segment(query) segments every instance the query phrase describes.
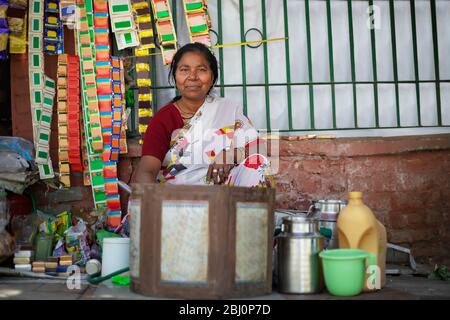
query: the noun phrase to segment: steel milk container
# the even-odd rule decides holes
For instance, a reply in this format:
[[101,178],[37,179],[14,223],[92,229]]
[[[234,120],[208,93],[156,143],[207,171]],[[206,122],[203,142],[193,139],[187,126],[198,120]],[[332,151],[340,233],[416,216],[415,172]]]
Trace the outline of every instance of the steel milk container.
[[301,294],[312,293],[319,293],[323,288],[323,281],[319,257],[319,253],[323,250],[324,242],[324,237],[319,234],[318,227],[318,222],[316,219],[296,216],[283,217],[281,234],[278,238],[278,248],[277,252],[278,268],[278,287],[280,292]]

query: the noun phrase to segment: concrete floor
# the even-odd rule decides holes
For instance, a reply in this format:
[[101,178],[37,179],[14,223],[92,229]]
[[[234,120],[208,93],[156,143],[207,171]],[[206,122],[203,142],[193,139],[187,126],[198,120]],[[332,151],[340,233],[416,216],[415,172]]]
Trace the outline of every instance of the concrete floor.
[[[69,290],[64,280],[31,279],[8,277],[2,277],[0,280],[0,300],[4,299],[27,300],[31,299],[35,300],[76,300],[109,299],[126,299],[130,300],[141,299],[159,299],[136,294],[130,291],[128,287],[122,287],[112,284],[110,279],[98,285],[92,285],[83,281],[79,290],[75,289]],[[310,295],[290,295],[274,292],[270,295],[251,298],[259,300],[329,300],[340,299],[363,300],[412,300],[435,299],[443,299],[450,300],[450,281],[430,280],[425,278],[419,277],[400,275],[402,276],[388,276],[386,287],[375,293],[366,293],[353,297],[342,298],[333,296],[325,292],[325,293]]]

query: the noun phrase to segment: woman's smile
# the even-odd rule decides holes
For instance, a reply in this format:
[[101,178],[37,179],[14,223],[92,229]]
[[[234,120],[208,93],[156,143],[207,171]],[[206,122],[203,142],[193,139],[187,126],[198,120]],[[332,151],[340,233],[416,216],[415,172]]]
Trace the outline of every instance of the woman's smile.
[[184,87],[187,89],[196,90],[197,90],[201,88],[201,86],[199,85],[188,85]]

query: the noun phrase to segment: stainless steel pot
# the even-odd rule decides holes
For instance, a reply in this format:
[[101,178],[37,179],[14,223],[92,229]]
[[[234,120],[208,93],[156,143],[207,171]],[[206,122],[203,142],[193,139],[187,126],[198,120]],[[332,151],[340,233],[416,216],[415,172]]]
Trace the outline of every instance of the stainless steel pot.
[[313,201],[314,210],[317,212],[317,216],[318,216],[320,220],[333,221],[337,221],[337,217],[340,211],[347,205],[347,201],[337,200],[317,200]]
[[283,218],[282,227],[282,231],[277,241],[278,279],[278,287],[280,292],[298,294],[319,293],[323,288],[323,281],[319,258],[318,254],[323,250],[324,244],[324,238],[320,234],[318,228],[318,221],[315,219],[293,216]]
[[318,233],[319,229],[318,228],[317,220],[315,219],[298,216],[289,216],[291,217],[286,217],[282,219],[281,232],[292,234],[305,234]]
[[317,200],[313,202],[314,216],[319,219],[319,228],[320,232],[325,238],[325,249],[332,249],[339,248],[337,233],[337,222],[338,216],[341,210],[347,205],[347,201],[337,200]]

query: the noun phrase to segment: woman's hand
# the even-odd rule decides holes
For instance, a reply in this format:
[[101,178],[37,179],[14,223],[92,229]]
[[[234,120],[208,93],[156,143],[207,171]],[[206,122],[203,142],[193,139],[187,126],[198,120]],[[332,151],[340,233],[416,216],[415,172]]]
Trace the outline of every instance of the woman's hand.
[[231,170],[234,166],[234,153],[230,151],[223,150],[216,158],[214,163],[209,166],[206,178],[208,182],[213,181],[214,184],[222,184],[226,182],[228,178],[229,174]]
[[206,178],[208,182],[211,181],[215,184],[219,185],[224,183],[227,181],[229,174],[231,170],[234,166],[234,164],[220,164],[214,163],[209,166]]

